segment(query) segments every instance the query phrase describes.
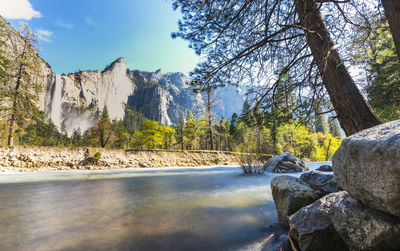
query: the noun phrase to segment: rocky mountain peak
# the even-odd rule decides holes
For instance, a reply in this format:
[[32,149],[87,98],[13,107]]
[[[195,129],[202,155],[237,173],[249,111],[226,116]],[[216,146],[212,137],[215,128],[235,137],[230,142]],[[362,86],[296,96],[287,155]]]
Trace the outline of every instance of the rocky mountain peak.
[[112,72],[117,71],[121,71],[125,72],[127,68],[126,63],[126,61],[124,57],[121,57],[117,59],[108,66],[105,68],[103,72],[111,71]]

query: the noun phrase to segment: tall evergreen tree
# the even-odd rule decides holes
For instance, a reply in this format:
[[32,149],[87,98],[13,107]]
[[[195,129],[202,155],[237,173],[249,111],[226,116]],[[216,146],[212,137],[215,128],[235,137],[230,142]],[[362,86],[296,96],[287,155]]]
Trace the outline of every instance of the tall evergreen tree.
[[133,131],[136,130],[140,129],[141,125],[143,121],[147,120],[147,119],[144,115],[144,114],[131,108],[127,106],[125,108],[125,112],[123,120],[123,124],[126,131],[130,134],[132,134]]
[[184,129],[184,137],[186,140],[186,145],[190,151],[191,150],[192,150],[195,144],[197,129],[196,120],[195,120],[191,111],[188,111],[187,114],[186,119],[186,123]]
[[249,100],[246,98],[243,103],[242,107],[242,111],[241,114],[240,119],[244,122],[249,126],[253,126],[254,118],[253,113],[253,109],[252,111],[251,106]]
[[98,145],[103,148],[109,145],[112,145],[112,138],[114,135],[115,130],[117,129],[118,123],[117,121],[112,121],[110,120],[108,111],[107,106],[104,106],[103,110],[95,126],[90,129],[89,138],[87,139],[87,143],[91,145],[97,146]]
[[[6,56],[5,49],[6,43],[4,40],[4,39],[6,36],[5,24],[1,21],[0,22],[0,85],[2,86],[6,84],[8,78],[9,72],[10,61],[9,60]],[[2,94],[3,95],[4,94],[0,93],[0,98]]]
[[331,116],[328,120],[329,128],[330,133],[335,137],[339,139],[342,139],[342,136],[339,124],[336,118],[332,117]]
[[8,74],[8,83],[0,86],[1,97],[3,97],[2,105],[3,115],[8,117],[9,130],[8,133],[8,145],[14,145],[14,132],[19,126],[31,121],[39,113],[39,109],[37,103],[39,101],[38,94],[43,91],[43,85],[39,82],[41,78],[40,68],[41,60],[37,55],[37,48],[35,47],[39,41],[38,37],[29,29],[27,25],[23,23],[19,31],[19,35],[23,38],[23,45],[19,46],[15,45],[12,49],[13,57],[11,61],[10,70]]
[[320,105],[317,105],[317,107],[315,111],[315,130],[316,132],[320,132],[325,133],[323,134],[329,133],[329,129],[328,124],[326,120],[325,116],[323,113],[323,111]]
[[238,117],[236,113],[233,113],[231,119],[229,132],[232,137],[236,132],[236,125]]
[[373,25],[373,31],[367,35],[356,37],[353,42],[355,44],[359,44],[363,45],[357,51],[353,58],[358,64],[365,67],[368,74],[368,84],[365,89],[368,95],[368,99],[372,107],[385,122],[400,119],[400,62],[396,53],[396,49],[390,32],[388,28],[388,23],[386,19],[383,19],[379,16],[374,16],[371,22]]
[[176,126],[176,132],[175,137],[177,142],[180,146],[180,149],[183,150],[184,150],[184,130],[185,124],[183,114],[181,113],[179,118],[178,123]]

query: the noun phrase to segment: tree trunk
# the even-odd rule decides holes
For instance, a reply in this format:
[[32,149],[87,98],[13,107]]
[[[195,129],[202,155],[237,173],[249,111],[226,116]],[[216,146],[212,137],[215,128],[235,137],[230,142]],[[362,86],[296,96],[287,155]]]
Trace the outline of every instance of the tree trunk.
[[181,142],[181,149],[183,152],[184,148],[184,142],[183,127],[183,123],[180,127]]
[[16,116],[12,115],[10,121],[9,128],[8,145],[9,146],[13,146],[14,144],[14,139],[13,135],[14,133],[15,117]]
[[396,48],[399,59],[400,59],[400,1],[398,0],[382,0],[382,4],[384,8],[386,17],[388,21],[389,25],[392,35]]
[[313,0],[295,0],[296,10],[299,16],[302,25],[306,30],[306,38],[315,60],[317,64],[325,86],[329,94],[332,103],[334,107],[340,123],[347,136],[368,128],[381,124],[381,122],[362,95],[360,91],[355,84],[352,78],[344,65],[342,60],[334,45],[329,33],[326,28],[320,12]]
[[210,142],[210,150],[213,150],[213,138],[212,121],[211,104],[211,88],[209,83],[208,82],[207,91],[207,107],[208,123],[208,127]]

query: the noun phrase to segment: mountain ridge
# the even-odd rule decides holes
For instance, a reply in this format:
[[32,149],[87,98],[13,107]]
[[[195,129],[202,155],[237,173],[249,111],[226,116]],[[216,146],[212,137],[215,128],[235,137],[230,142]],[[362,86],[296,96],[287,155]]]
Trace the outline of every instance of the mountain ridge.
[[[88,70],[65,74],[57,74],[53,72],[50,65],[43,59],[41,69],[42,76],[39,81],[43,84],[43,93],[39,94],[38,107],[47,114],[52,121],[59,129],[64,128],[70,136],[73,131],[79,129],[82,133],[94,124],[103,108],[107,106],[111,119],[123,119],[125,112],[125,105],[143,113],[147,118],[158,121],[164,125],[176,124],[181,116],[186,114],[190,109],[197,118],[204,114],[204,101],[201,94],[195,94],[192,87],[188,83],[190,79],[180,72],[173,72],[163,73],[160,69],[154,72],[141,71],[127,68],[125,57],[119,57],[102,70]],[[8,36],[2,38],[6,41],[6,50],[12,55],[12,44],[23,44],[23,39],[5,20],[1,19],[5,24]],[[226,102],[230,108],[244,101],[239,94],[235,96],[230,94],[228,101],[226,96],[220,105],[224,108]],[[232,113],[218,111],[218,116],[230,117]],[[235,111],[240,112],[240,109]]]

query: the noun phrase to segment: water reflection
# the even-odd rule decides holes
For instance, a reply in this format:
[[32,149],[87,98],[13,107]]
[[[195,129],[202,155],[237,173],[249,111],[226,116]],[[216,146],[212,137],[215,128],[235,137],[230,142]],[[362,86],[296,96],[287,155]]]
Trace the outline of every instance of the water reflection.
[[273,175],[248,177],[240,175],[241,171],[236,167],[221,168],[161,169],[113,172],[92,174],[89,178],[81,174],[74,174],[72,180],[6,184],[0,185],[0,250],[177,250],[235,250],[264,238],[269,234],[262,230],[278,221],[269,186],[269,182]]

